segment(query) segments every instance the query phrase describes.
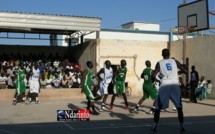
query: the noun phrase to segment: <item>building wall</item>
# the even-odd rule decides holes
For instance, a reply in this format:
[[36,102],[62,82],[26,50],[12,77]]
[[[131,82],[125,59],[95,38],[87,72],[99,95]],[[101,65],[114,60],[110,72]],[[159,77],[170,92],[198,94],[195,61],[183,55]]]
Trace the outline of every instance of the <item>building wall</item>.
[[[186,57],[189,58],[189,71],[192,65],[195,65],[196,69],[199,73],[199,76],[205,76],[206,80],[211,80],[213,85],[215,85],[215,76],[214,72],[215,68],[215,64],[214,60],[215,54],[215,49],[214,45],[215,39],[215,35],[207,35],[209,36],[204,36],[196,38],[188,39],[186,41]],[[181,40],[179,41],[175,41],[171,42],[170,48],[171,56],[174,57],[181,62],[184,62],[181,60],[183,57],[182,51],[183,49],[183,41]],[[211,97],[214,98],[215,98],[215,88],[214,90],[213,88]]]
[[126,79],[129,83],[129,86],[132,87],[133,94],[142,94],[142,87],[143,81],[140,77],[140,76],[142,72],[145,67],[145,62],[146,60],[150,60],[152,64],[152,66],[153,70],[157,61],[161,59],[161,51],[163,48],[167,48],[167,42],[138,41],[122,40],[107,40],[101,39],[103,40],[97,40],[97,49],[96,60],[97,64],[96,69],[98,70],[105,66],[104,65],[105,60],[110,60],[113,66],[114,65],[119,65],[121,60],[124,59],[127,61],[127,65],[128,71]]

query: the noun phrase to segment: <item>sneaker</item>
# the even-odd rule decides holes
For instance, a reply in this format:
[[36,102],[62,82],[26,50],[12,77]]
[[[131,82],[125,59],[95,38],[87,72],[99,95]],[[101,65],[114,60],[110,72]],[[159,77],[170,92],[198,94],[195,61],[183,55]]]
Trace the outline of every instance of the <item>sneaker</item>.
[[129,110],[129,106],[127,104],[125,107],[125,110]]
[[12,105],[14,105],[15,106],[17,102],[16,100],[13,100]]
[[112,110],[113,109],[113,105],[110,105],[109,110]]
[[138,113],[138,112],[137,108],[135,108],[131,111],[134,113]]
[[92,112],[90,113],[93,115],[99,115],[100,113],[95,110]]
[[177,111],[176,107],[173,107],[172,109],[173,111]]
[[157,134],[157,132],[156,128],[152,128],[149,133],[150,134]]
[[101,109],[99,111],[101,112],[106,111],[106,107],[105,106],[101,106]]
[[186,132],[184,128],[183,127],[180,131],[180,134],[185,134],[185,132]]
[[153,108],[151,108],[151,111],[150,109],[149,114],[155,114],[155,109]]

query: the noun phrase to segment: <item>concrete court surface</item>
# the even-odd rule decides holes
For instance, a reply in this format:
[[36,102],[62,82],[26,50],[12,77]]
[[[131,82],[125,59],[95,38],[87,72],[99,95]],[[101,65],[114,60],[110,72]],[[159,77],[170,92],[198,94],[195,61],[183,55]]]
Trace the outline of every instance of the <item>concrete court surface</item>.
[[[11,105],[12,100],[4,100],[0,101],[0,134],[70,134],[95,134],[99,133],[106,134],[148,134],[150,128],[153,123],[153,115],[149,115],[144,113],[144,111],[148,111],[152,103],[152,100],[146,100],[140,108],[138,114],[133,114],[128,111],[124,110],[124,105],[122,97],[116,97],[115,104],[113,110],[111,111],[102,112],[99,116],[90,115],[90,121],[57,121],[57,110],[63,110],[78,109],[85,108],[86,104],[85,98],[75,99],[41,100],[41,104],[24,105],[18,102],[16,106]],[[185,127],[187,130],[186,134],[210,134],[215,132],[215,100],[207,100],[199,101],[199,104],[190,103],[189,104],[187,100],[183,100],[184,111],[185,119]],[[179,134],[179,126],[177,117],[177,113],[172,111],[172,102],[170,104],[169,112],[161,112],[161,117],[158,128],[158,134]],[[140,97],[128,97],[130,108],[133,108],[140,98]],[[95,103],[98,108],[101,103],[100,101]],[[107,101],[109,104],[111,96],[110,95]]]

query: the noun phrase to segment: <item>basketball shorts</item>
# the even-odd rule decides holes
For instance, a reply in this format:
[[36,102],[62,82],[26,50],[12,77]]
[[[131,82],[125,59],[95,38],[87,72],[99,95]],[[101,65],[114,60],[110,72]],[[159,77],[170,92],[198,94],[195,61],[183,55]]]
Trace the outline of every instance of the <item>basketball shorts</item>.
[[113,93],[116,94],[121,93],[125,93],[125,82],[123,81],[116,81],[114,86]]
[[40,93],[40,88],[39,81],[32,81],[31,79],[30,84],[30,93]]
[[87,99],[89,100],[93,100],[94,98],[94,96],[91,89],[88,85],[84,85],[84,92],[86,96]]
[[108,89],[109,83],[105,83],[101,82],[100,85],[100,87],[98,91],[97,92],[98,95],[102,96],[106,94],[108,94]]
[[166,85],[164,84],[162,85],[161,83],[161,85],[158,92],[157,100],[156,109],[165,109],[169,107],[169,100],[171,100],[173,104],[174,104],[176,108],[182,108],[181,95],[181,90],[179,85],[177,84]]
[[149,98],[149,97],[153,100],[155,100],[157,96],[157,92],[158,93],[156,89],[153,85],[145,85],[144,83],[143,88],[143,98],[144,100]]

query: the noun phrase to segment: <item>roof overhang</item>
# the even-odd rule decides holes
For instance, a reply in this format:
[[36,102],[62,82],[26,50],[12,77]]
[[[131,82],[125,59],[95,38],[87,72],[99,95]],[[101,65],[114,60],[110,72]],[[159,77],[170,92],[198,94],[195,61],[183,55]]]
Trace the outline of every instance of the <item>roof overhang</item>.
[[59,34],[68,35],[76,32],[77,31],[89,31],[93,32],[96,31],[100,31],[101,23],[101,18],[92,17],[72,16],[58,15],[38,14],[25,13],[9,12],[4,12],[0,11],[0,31],[5,32],[29,33],[53,34]]

